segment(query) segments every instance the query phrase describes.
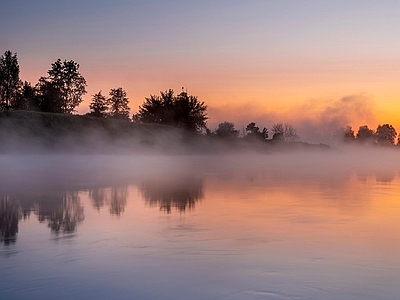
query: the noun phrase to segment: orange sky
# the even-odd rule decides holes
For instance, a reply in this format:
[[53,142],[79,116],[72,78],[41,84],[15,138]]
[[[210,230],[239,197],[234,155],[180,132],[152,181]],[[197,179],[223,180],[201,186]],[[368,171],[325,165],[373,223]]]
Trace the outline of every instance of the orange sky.
[[9,28],[1,33],[2,51],[10,50],[18,53],[22,78],[35,84],[40,76],[45,76],[51,64],[59,58],[77,61],[81,66],[80,71],[88,82],[87,95],[78,109],[79,113],[87,113],[91,95],[101,90],[106,95],[111,88],[123,87],[127,92],[133,113],[146,97],[171,88],[178,92],[183,87],[208,105],[209,127],[213,130],[219,122],[230,121],[240,128],[254,121],[260,127],[269,127],[276,122],[288,122],[297,126],[301,138],[322,125],[328,132],[349,124],[356,128],[367,123],[373,129],[379,124],[390,123],[400,130],[400,41],[398,37],[400,5],[397,1],[330,1],[322,3],[318,1],[299,2],[286,0],[277,2],[249,1],[210,2],[184,1],[153,1],[147,2],[118,0],[111,6],[101,0],[97,0],[95,6],[73,0],[68,5],[44,0],[21,6],[16,2],[8,1],[0,16],[1,28]]

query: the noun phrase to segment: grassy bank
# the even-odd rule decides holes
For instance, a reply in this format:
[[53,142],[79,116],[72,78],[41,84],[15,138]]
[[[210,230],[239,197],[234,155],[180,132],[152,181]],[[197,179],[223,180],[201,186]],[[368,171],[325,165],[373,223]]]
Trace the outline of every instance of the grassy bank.
[[182,132],[176,129],[156,124],[138,124],[116,119],[102,119],[78,115],[45,113],[30,111],[9,111],[0,113],[0,151],[4,153],[31,153],[47,151],[66,152],[91,152],[106,153],[118,151],[144,150],[156,147],[167,147],[167,144],[180,142],[182,138]]
[[267,141],[254,141],[246,139],[235,139],[227,140],[192,133],[168,126],[156,124],[138,124],[116,119],[95,118],[86,116],[65,114],[46,113],[31,111],[2,111],[0,115],[0,153],[44,153],[48,152],[67,153],[130,153],[139,152],[152,153],[233,153],[238,151],[275,152],[298,150],[326,149],[326,146],[309,144],[301,142],[294,142],[290,143]]

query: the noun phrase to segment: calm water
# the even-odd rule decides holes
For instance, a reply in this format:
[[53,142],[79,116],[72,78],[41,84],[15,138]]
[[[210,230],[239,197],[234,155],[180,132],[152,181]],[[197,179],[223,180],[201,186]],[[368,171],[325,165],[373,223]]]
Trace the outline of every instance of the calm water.
[[308,155],[147,157],[113,156],[1,156],[0,195],[0,299],[320,299],[398,299],[400,295],[400,168],[396,167],[395,155],[369,155],[366,160],[358,160],[359,155],[331,154]]

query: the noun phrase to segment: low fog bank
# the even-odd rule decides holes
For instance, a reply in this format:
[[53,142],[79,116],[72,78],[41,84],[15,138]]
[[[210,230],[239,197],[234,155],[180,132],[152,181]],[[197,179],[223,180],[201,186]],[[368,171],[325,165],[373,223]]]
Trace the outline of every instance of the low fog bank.
[[156,124],[136,124],[116,119],[104,119],[75,115],[21,111],[0,112],[0,153],[7,154],[44,154],[67,153],[93,154],[132,153],[164,151],[167,146],[182,141],[183,134],[181,130]]
[[213,174],[219,176],[241,176],[245,178],[262,177],[264,181],[273,184],[283,184],[291,182],[298,182],[302,184],[311,184],[315,182],[328,182],[336,180],[347,180],[350,176],[355,175],[361,179],[373,176],[378,181],[389,182],[399,175],[400,167],[396,164],[400,153],[388,149],[374,150],[369,149],[361,150],[347,149],[347,151],[313,152],[285,152],[268,155],[255,153],[220,155],[146,155],[142,154],[128,155],[0,155],[0,167],[2,171],[0,175],[0,192],[45,189],[85,190],[95,186],[109,186],[145,182],[152,184],[151,182],[165,182],[172,180],[178,183],[193,178],[197,179],[208,177]]
[[[242,154],[275,154],[285,152],[319,152],[345,150],[349,147],[344,141],[342,135],[332,147],[322,144],[299,141],[285,141],[281,139],[269,139],[265,140],[256,136],[249,135],[243,138],[217,136],[210,134],[206,135],[187,131],[174,127],[157,124],[139,124],[116,119],[106,119],[75,115],[63,114],[54,114],[26,111],[6,111],[0,113],[0,154],[122,154],[127,155],[140,154],[167,154],[172,155],[203,154],[212,155],[219,154],[223,155]],[[352,143],[360,149],[364,149],[367,145],[360,143]]]
[[271,153],[284,151],[313,150],[327,150],[329,146],[318,144],[310,144],[302,142],[286,142],[282,140],[263,140],[252,138],[223,138],[186,131],[179,128],[157,124],[139,124],[116,119],[106,119],[83,116],[62,114],[54,114],[25,111],[0,112],[0,153],[7,154],[53,154],[57,153],[82,154],[198,154],[221,154],[250,152]]

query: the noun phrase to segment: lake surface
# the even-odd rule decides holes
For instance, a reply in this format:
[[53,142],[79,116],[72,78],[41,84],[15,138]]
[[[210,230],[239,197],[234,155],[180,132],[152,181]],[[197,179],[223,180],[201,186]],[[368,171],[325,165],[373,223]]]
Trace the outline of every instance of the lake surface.
[[398,163],[400,154],[337,154],[197,156],[68,156],[64,155],[0,156],[0,197],[0,299],[319,299],[398,299],[400,294],[400,181]]

